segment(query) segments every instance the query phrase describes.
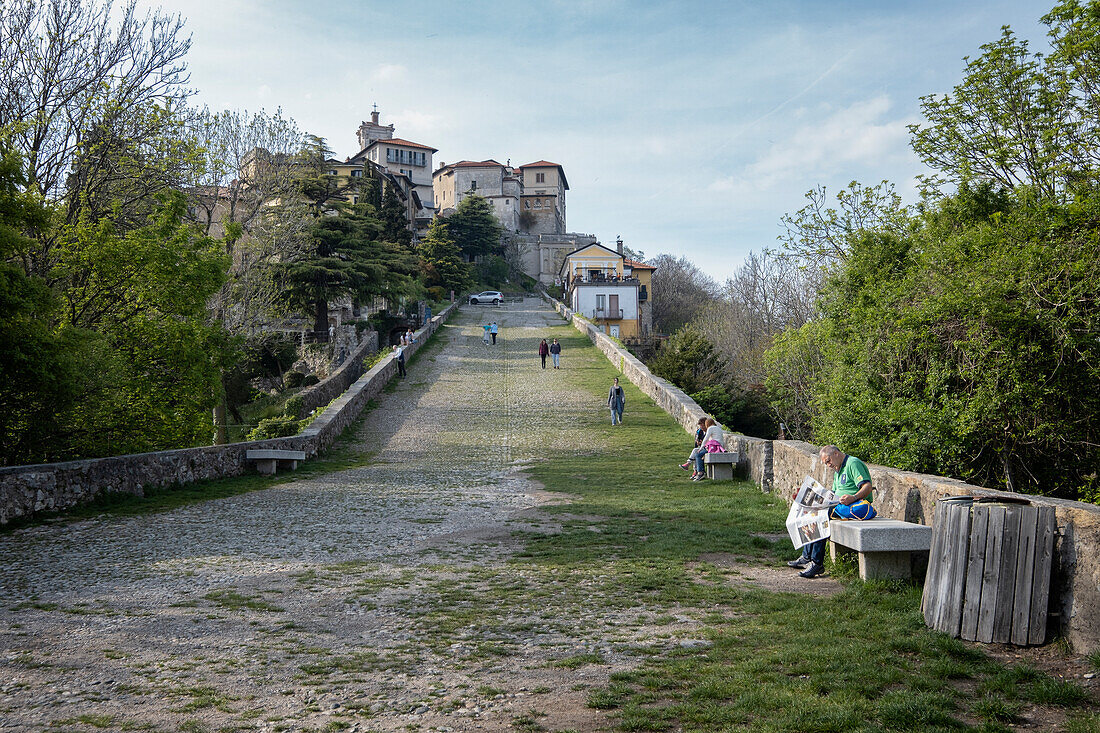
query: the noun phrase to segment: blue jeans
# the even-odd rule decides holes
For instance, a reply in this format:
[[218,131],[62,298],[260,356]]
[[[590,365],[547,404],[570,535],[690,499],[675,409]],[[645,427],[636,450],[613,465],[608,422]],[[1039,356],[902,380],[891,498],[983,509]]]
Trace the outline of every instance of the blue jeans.
[[701,474],[705,472],[705,468],[704,459],[707,454],[707,450],[700,450],[695,458],[696,472]]
[[551,354],[553,365],[555,368],[559,367],[560,354],[556,353]]
[[810,560],[817,565],[823,565],[827,539],[821,539],[804,546],[802,549],[802,557]]

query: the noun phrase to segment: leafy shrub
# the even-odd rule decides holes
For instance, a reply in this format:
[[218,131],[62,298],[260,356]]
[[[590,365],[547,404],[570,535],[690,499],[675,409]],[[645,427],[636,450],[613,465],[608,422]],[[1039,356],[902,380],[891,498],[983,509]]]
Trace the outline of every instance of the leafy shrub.
[[306,375],[302,382],[302,387],[307,387],[315,385],[319,383],[320,379],[314,374],[309,374],[311,375]]
[[301,395],[294,395],[287,400],[284,406],[284,416],[296,418],[300,414],[303,404],[303,400]]
[[261,440],[280,437],[286,437],[298,434],[302,428],[302,421],[285,415],[281,417],[268,418],[261,420],[258,426],[248,434],[248,440]]
[[301,372],[295,371],[290,371],[284,377],[284,383],[287,388],[295,389],[301,387],[303,381],[306,375]]

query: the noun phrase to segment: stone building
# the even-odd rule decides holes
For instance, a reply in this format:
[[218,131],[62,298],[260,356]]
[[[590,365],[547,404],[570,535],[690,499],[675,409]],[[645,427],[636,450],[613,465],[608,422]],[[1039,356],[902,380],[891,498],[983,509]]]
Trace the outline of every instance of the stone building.
[[465,196],[476,193],[490,201],[506,233],[563,235],[567,233],[566,221],[565,192],[569,189],[562,165],[541,160],[524,166],[515,167],[490,159],[482,161],[463,160],[452,164],[442,164],[432,175],[434,193],[439,215],[445,216],[455,209]]
[[520,206],[522,187],[520,175],[511,167],[491,159],[482,161],[462,161],[448,165],[442,165],[432,175],[435,200],[440,216],[447,216],[455,210],[462,199],[471,194],[477,194],[489,201],[505,232],[518,232],[520,224]]

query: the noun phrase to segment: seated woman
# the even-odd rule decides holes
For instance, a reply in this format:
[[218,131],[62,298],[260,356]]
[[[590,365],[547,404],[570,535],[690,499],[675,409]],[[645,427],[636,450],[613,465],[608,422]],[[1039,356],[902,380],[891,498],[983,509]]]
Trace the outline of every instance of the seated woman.
[[698,481],[706,478],[704,462],[706,453],[719,452],[725,452],[722,429],[713,418],[707,417],[705,422],[706,428],[702,441],[702,449],[695,454],[695,471],[692,476],[692,481]]

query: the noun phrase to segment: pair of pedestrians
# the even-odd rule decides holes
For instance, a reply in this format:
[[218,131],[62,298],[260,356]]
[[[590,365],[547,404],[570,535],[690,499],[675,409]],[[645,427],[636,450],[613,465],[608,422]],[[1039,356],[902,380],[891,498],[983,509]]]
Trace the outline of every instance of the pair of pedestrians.
[[539,354],[541,361],[543,370],[546,368],[546,361],[548,355],[552,357],[553,369],[560,369],[560,362],[561,346],[555,337],[552,344],[548,344],[544,337],[539,346]]
[[490,338],[492,344],[495,345],[498,333],[498,324],[493,320],[492,322],[483,326],[484,332],[483,341],[486,345],[490,345]]

